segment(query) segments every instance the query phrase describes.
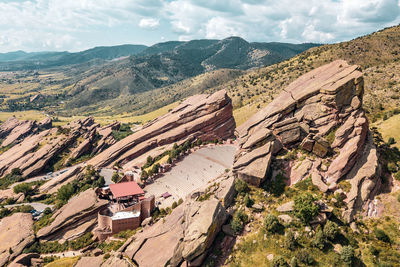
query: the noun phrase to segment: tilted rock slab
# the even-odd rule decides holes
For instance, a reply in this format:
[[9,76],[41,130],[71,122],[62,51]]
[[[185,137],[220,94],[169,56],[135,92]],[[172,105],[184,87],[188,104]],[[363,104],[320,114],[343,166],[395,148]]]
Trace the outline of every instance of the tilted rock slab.
[[81,236],[92,229],[96,224],[98,211],[104,208],[108,205],[108,201],[99,199],[97,197],[94,189],[89,189],[72,198],[50,218],[53,220],[51,224],[39,230],[37,236],[39,239],[48,241],[53,240],[71,240]]
[[[3,142],[10,142],[14,145],[9,149],[0,155],[0,177],[10,172],[14,168],[19,168],[25,177],[37,175],[46,169],[50,163],[55,163],[60,154],[70,149],[71,151],[67,160],[77,158],[86,153],[95,153],[116,142],[112,135],[112,129],[116,129],[116,122],[110,125],[102,128],[97,124],[95,124],[93,118],[90,117],[72,122],[60,128],[61,132],[57,128],[45,129],[51,126],[51,120],[49,119],[39,122],[38,127],[35,121],[19,121],[12,117],[0,126],[0,135],[6,138]],[[100,142],[101,147],[95,146],[96,140],[96,131],[102,136]],[[21,128],[26,129],[29,125],[33,125],[29,134],[24,134],[27,130],[22,131]],[[14,130],[10,129],[13,125],[16,127]],[[20,129],[16,135],[15,129]],[[83,140],[80,144],[78,138]],[[103,136],[102,133],[107,135]]]
[[32,215],[28,213],[16,213],[12,215],[4,218],[0,220],[0,266],[4,266],[7,262],[11,261],[21,253],[25,247],[33,243],[34,239],[33,222]]
[[[228,216],[225,208],[229,206],[235,194],[234,183],[234,176],[226,174],[216,179],[212,184],[207,191],[205,189],[195,191],[180,205],[172,211],[172,213],[151,226],[144,228],[143,232],[136,234],[121,247],[119,251],[122,252],[130,258],[140,267],[155,266],[181,266],[184,262],[189,264],[189,266],[200,266],[213,242],[215,237],[221,229]],[[200,202],[198,197],[206,192],[211,192],[214,194],[208,199]],[[158,252],[155,257],[155,252]]]
[[146,125],[140,130],[118,142],[101,153],[87,163],[98,167],[112,166],[115,162],[123,164],[157,147],[177,142],[190,136],[200,138],[203,140],[225,139],[233,136],[235,127],[235,122],[232,113],[232,103],[225,90],[221,90],[211,95],[203,94],[190,97],[184,101],[177,107],[167,114],[154,120]]
[[[349,65],[344,60],[338,60],[320,67],[300,77],[289,85],[286,89],[266,107],[252,117],[237,129],[240,147],[235,157],[234,170],[236,177],[243,179],[254,185],[259,185],[270,176],[270,164],[273,157],[281,148],[289,149],[299,147],[312,153],[321,158],[334,155],[332,162],[326,171],[313,172],[313,180],[321,190],[326,191],[331,188],[342,179],[347,179],[352,186],[351,190],[347,195],[348,210],[344,214],[346,219],[351,221],[355,213],[372,195],[380,185],[379,175],[380,171],[376,149],[373,143],[365,113],[362,107],[362,100],[364,89],[363,78],[359,66]],[[336,130],[332,145],[326,140],[326,136]]]

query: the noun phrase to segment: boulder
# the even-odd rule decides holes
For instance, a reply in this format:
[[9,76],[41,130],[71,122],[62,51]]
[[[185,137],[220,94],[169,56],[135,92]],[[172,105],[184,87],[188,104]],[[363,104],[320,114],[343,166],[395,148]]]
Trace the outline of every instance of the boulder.
[[294,201],[290,201],[288,202],[283,204],[278,207],[277,210],[279,212],[289,212],[293,211],[294,203]]
[[291,216],[284,214],[280,215],[279,214],[278,218],[283,221],[283,222],[287,224],[292,222],[293,218]]

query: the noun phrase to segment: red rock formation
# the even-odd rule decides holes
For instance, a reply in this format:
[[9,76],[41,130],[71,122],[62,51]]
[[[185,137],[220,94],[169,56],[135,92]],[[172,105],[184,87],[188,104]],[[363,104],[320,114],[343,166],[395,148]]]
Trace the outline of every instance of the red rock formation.
[[111,166],[117,162],[122,163],[126,162],[156,147],[174,143],[189,137],[196,137],[205,140],[213,140],[216,138],[225,139],[233,136],[233,132],[235,127],[235,122],[232,115],[232,106],[231,99],[227,96],[226,91],[222,90],[210,95],[198,95],[190,97],[169,113],[148,123],[140,130],[120,141],[98,155],[87,163],[97,167]]
[[[344,214],[346,219],[351,221],[355,213],[380,184],[379,176],[380,170],[376,150],[369,132],[367,119],[362,108],[363,84],[362,74],[358,66],[351,66],[342,60],[338,60],[318,68],[302,76],[289,85],[277,98],[265,108],[260,111],[237,129],[240,139],[241,149],[237,152],[234,168],[235,175],[257,186],[269,177],[269,165],[274,154],[282,147],[289,149],[299,146],[321,158],[333,155],[330,166],[327,170],[320,169],[321,161],[313,163],[307,162],[301,164],[299,170],[294,170],[292,175],[296,181],[313,173],[312,180],[322,191],[335,190],[337,182],[346,178],[352,186],[351,190],[347,195],[348,210]],[[329,133],[336,135],[332,145],[325,139]]]

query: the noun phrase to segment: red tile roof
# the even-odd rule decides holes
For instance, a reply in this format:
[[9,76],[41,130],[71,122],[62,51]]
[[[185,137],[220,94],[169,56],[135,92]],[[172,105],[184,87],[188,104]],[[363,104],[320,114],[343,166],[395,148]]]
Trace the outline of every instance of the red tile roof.
[[110,189],[114,197],[117,198],[129,196],[140,195],[144,194],[144,192],[136,182],[132,181],[133,182],[126,182],[114,184],[110,184]]

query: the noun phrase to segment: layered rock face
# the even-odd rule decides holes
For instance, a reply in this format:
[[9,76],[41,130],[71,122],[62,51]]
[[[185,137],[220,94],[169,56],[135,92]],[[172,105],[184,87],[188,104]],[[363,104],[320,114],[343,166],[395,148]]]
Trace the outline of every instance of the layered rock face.
[[203,140],[225,139],[233,136],[235,126],[235,122],[232,113],[232,103],[225,90],[221,90],[211,95],[197,95],[190,97],[169,113],[143,126],[141,130],[125,138],[90,160],[88,164],[99,167],[111,166],[115,163],[119,163],[122,165],[139,156],[155,148],[190,138],[199,138]]
[[1,143],[1,147],[6,147],[17,143],[21,141],[26,137],[35,133],[41,130],[51,128],[52,122],[50,118],[47,118],[38,123],[34,121],[24,120],[26,121],[20,121],[14,117],[11,117],[0,126],[0,139],[3,139]]
[[3,144],[12,145],[10,148],[0,155],[0,177],[10,172],[14,168],[19,168],[25,177],[36,175],[48,167],[50,163],[54,163],[61,158],[60,155],[67,151],[69,156],[63,163],[65,164],[69,161],[88,153],[97,153],[116,142],[112,135],[112,130],[119,127],[119,123],[115,123],[105,127],[95,124],[93,118],[89,118],[78,120],[58,128],[51,128],[51,119],[46,119],[38,123],[34,121],[19,121],[12,117],[0,126],[0,135],[4,139]]
[[344,215],[347,220],[351,221],[356,210],[360,208],[371,196],[375,189],[380,185],[378,157],[368,126],[368,121],[362,108],[363,84],[362,74],[358,66],[351,66],[342,60],[338,60],[318,68],[302,76],[289,85],[276,99],[237,129],[240,140],[240,147],[235,158],[234,169],[235,176],[255,185],[259,185],[266,179],[272,177],[270,165],[272,160],[277,153],[283,149],[288,150],[298,147],[314,154],[317,159],[313,162],[307,161],[298,168],[291,168],[291,173],[297,173],[297,181],[312,175],[312,181],[324,192],[328,190],[335,191],[340,180],[349,180],[352,189],[347,194],[346,200],[348,208]]
[[23,249],[34,241],[34,236],[32,215],[25,213],[16,213],[11,216],[1,219],[0,224],[0,266],[5,266],[6,263],[13,260],[17,256],[21,253]]
[[[133,260],[139,266],[200,266],[215,237],[228,217],[228,215],[225,209],[231,202],[235,194],[234,183],[234,179],[232,175],[225,175],[216,179],[213,186],[193,192],[181,205],[174,209],[171,214],[149,227],[145,227],[143,232],[136,234],[132,239],[127,241],[119,250]],[[206,192],[210,192],[214,194],[208,199],[202,201],[199,197]],[[154,252],[158,252],[155,258]]]
[[95,227],[97,220],[97,215],[98,211],[106,207],[109,201],[98,199],[94,190],[95,189],[88,189],[69,200],[69,202],[65,205],[52,216],[52,222],[50,225],[38,230],[37,237],[42,240],[72,240],[90,231]]

